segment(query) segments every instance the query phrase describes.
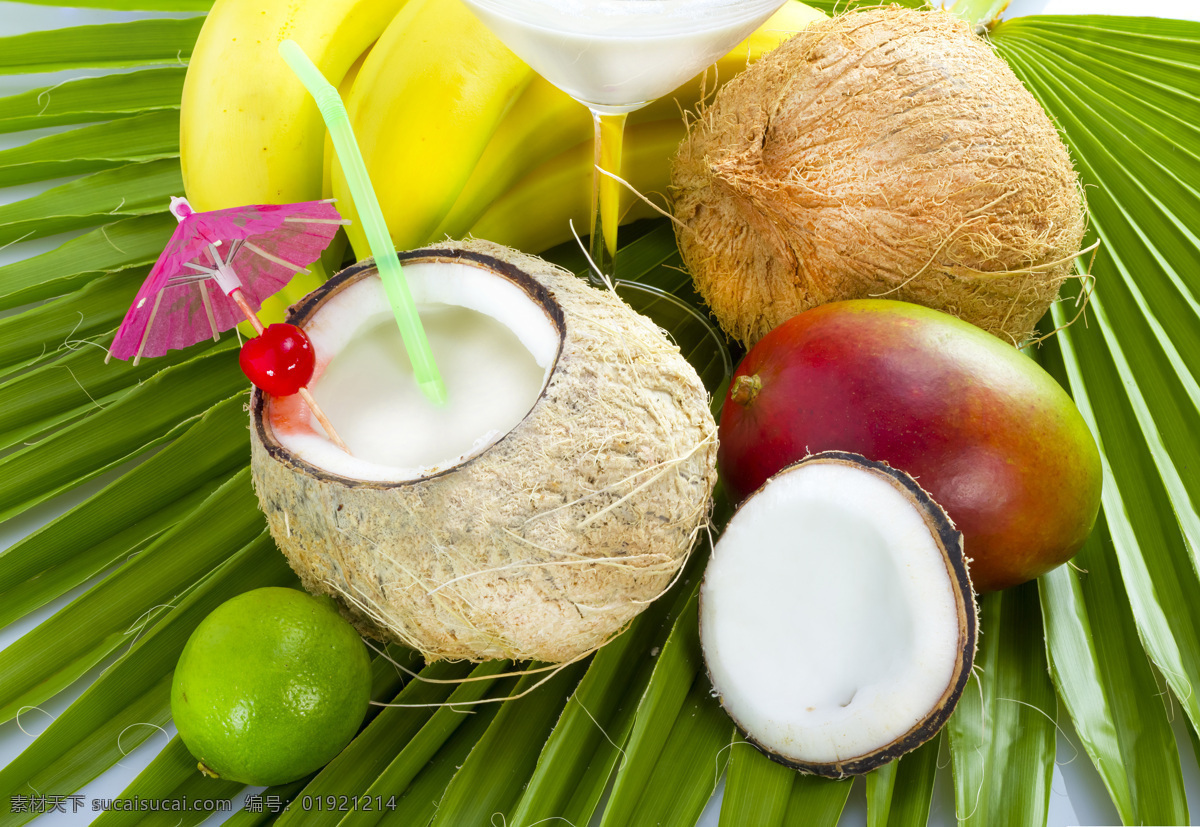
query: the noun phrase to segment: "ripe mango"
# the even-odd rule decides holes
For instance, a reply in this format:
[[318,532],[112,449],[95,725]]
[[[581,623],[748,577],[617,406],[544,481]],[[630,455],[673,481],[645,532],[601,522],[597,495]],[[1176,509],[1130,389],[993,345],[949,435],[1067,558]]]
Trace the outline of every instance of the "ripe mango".
[[1098,512],[1102,474],[1097,445],[1070,396],[1036,362],[995,337],[946,313],[895,300],[855,300],[828,304],[804,312],[770,331],[747,355],[736,372],[725,400],[719,430],[718,470],[734,501],[742,500],[783,467],[810,454],[833,450],[857,453],[908,472],[943,507],[962,532],[972,580],[979,593],[1027,582],[1070,558],[1088,537]]

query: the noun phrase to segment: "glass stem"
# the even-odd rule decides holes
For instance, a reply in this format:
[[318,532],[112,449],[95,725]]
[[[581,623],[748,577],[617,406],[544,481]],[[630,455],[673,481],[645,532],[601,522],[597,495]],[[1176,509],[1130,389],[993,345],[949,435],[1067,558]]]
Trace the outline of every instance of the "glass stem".
[[627,117],[626,113],[614,114],[602,114],[592,109],[594,128],[594,161],[591,208],[591,234],[590,253],[594,263],[601,273],[612,276],[617,243],[617,234],[620,215],[621,184],[609,177],[601,174],[601,169],[620,176],[624,128]]

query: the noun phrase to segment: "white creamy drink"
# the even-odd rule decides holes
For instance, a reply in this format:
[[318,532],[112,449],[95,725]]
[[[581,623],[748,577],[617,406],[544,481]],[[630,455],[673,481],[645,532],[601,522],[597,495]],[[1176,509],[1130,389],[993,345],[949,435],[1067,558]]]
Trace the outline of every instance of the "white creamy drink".
[[271,427],[280,443],[314,465],[365,480],[412,479],[433,469],[445,469],[492,446],[526,416],[541,393],[558,351],[558,333],[544,313],[513,285],[470,265],[417,263],[404,267],[449,398],[445,406],[430,404],[418,386],[392,312],[378,278],[360,281],[338,294],[306,330],[316,354],[334,354],[320,363],[309,389],[352,452],[349,456],[333,445],[294,397],[272,400]]
[[548,81],[595,110],[606,113],[630,112],[665,94],[722,56],[760,25],[780,6],[780,0],[567,0],[463,0],[506,45]]

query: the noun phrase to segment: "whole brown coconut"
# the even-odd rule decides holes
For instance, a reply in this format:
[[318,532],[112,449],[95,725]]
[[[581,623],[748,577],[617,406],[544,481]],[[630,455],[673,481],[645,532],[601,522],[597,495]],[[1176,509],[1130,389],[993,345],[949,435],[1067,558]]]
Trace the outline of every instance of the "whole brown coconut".
[[1070,272],[1087,224],[1082,192],[1065,148],[1046,114],[1009,68],[965,22],[942,12],[919,12],[894,7],[841,15],[809,26],[724,86],[693,126],[674,161],[672,176],[678,244],[697,286],[727,334],[752,345],[776,325],[813,306],[844,299],[880,297],[913,302],[952,313],[1014,344],[1027,340]]

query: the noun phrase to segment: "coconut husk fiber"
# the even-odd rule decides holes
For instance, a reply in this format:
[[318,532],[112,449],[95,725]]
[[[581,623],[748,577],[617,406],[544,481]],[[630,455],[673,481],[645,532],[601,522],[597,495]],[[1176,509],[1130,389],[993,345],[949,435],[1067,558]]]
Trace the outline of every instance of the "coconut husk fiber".
[[725,332],[751,346],[774,326],[812,306],[844,299],[876,297],[908,301],[950,312],[1016,345],[1027,340],[1072,270],[1085,229],[1086,215],[1081,186],[1053,123],[1000,57],[963,21],[942,12],[920,12],[894,7],[839,15],[806,28],[724,86],[692,126],[673,163],[672,178],[677,237],[685,263]]

